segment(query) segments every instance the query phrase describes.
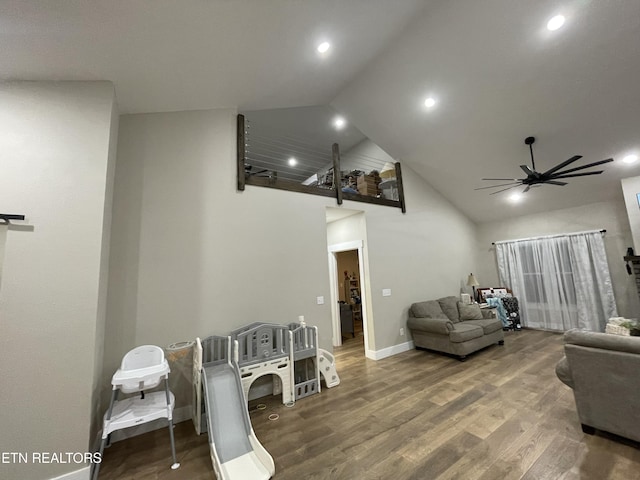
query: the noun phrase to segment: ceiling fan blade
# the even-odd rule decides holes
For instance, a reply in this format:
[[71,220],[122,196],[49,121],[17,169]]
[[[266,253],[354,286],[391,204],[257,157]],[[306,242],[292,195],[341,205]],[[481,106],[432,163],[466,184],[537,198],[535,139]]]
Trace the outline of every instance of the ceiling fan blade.
[[551,177],[553,179],[565,178],[569,178],[585,176],[601,174],[603,173],[603,169],[599,171],[585,172],[581,173],[577,173],[566,175],[562,174]]
[[520,179],[512,178],[483,178],[480,180],[487,181],[521,181]]
[[610,159],[603,160],[585,165],[566,170],[560,172],[556,172],[553,176],[560,175],[577,171],[600,165],[606,163],[612,162],[614,158],[608,158]]
[[527,186],[523,192],[521,193],[525,193],[529,191],[531,187],[531,185],[527,185]]
[[514,182],[510,183],[502,184],[495,185],[482,187],[476,188],[473,190],[478,190],[487,189],[505,186],[510,185],[518,185],[522,183],[518,181],[519,182]]
[[528,176],[535,173],[532,169],[525,165],[520,165],[520,167],[527,175]]
[[567,182],[560,182],[551,180],[547,180],[547,181],[542,182],[542,184],[546,184],[557,185],[562,186],[567,185]]
[[546,171],[541,174],[544,178],[544,176],[549,176],[555,172],[574,162],[578,160],[583,157],[580,155],[576,155],[565,161]]
[[510,189],[515,188],[521,185],[519,184],[517,185],[516,185],[509,187],[506,188],[492,193],[489,195],[494,195]]

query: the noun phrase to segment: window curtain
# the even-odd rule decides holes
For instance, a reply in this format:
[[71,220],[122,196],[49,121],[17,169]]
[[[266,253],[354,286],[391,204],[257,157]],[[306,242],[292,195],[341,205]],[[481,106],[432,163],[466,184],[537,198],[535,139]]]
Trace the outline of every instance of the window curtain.
[[595,231],[519,240],[496,242],[496,253],[500,279],[502,283],[511,287],[513,294],[519,298],[521,322],[526,327],[563,331],[574,328],[603,332],[608,318],[617,316],[617,310],[601,231]]

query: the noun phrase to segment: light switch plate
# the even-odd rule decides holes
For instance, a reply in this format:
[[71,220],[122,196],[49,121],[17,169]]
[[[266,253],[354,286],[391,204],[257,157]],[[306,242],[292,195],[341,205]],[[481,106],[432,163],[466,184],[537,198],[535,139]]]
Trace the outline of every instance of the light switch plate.
[[320,305],[324,304],[324,297],[322,296],[318,296],[317,299],[317,304]]
[[382,292],[382,296],[391,296],[391,289],[383,289]]

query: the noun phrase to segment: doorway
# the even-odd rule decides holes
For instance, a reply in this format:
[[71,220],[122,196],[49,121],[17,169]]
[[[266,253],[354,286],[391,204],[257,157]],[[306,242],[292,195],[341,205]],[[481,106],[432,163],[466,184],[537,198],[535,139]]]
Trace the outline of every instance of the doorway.
[[[371,340],[374,334],[373,322],[371,312],[370,294],[366,245],[365,211],[326,207],[328,256],[333,334],[333,346],[338,347],[347,342],[356,340],[360,343],[356,346],[352,341],[350,348],[364,349],[364,355],[374,359],[374,355],[370,348],[374,346]],[[346,324],[344,330],[341,320],[341,309],[344,313]],[[350,324],[351,317],[354,321],[353,331]]]
[[334,347],[342,345],[352,339],[363,344],[365,353],[368,351],[366,288],[366,281],[363,257],[363,241],[355,241],[329,246],[329,258],[332,304],[333,332],[333,341]]
[[363,335],[362,308],[361,280],[359,264],[358,249],[335,252],[337,268],[338,297],[342,342],[349,341]]

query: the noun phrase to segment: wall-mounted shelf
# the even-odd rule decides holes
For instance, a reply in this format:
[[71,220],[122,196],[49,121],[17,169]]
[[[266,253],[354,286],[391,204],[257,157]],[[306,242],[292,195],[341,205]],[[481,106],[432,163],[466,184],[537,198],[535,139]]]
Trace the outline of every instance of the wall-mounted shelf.
[[6,214],[0,213],[0,224],[2,224],[7,225],[11,223],[11,220],[21,220],[21,221],[25,219],[25,215],[15,214]]

